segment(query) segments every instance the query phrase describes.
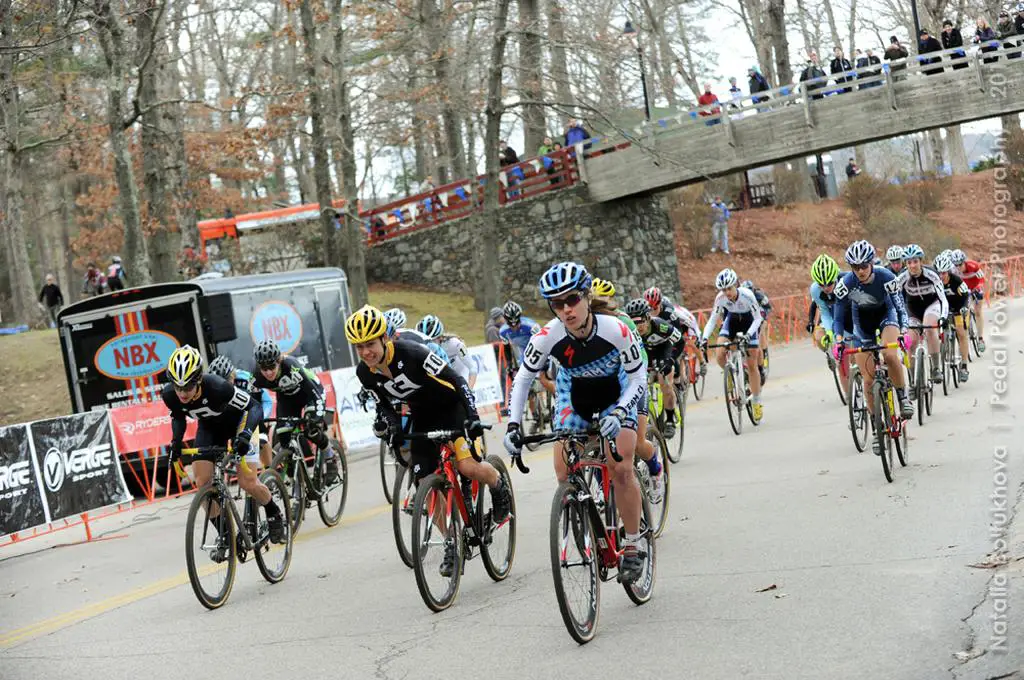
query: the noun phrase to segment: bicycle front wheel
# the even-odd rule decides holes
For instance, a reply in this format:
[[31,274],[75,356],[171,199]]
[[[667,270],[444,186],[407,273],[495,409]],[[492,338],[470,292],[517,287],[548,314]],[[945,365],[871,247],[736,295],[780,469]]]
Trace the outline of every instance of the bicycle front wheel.
[[849,388],[850,395],[847,404],[851,434],[858,452],[864,452],[868,443],[870,416],[867,409],[863,382],[863,378],[858,370],[851,370]]
[[296,536],[303,521],[306,508],[306,486],[303,477],[305,471],[299,469],[294,463],[291,450],[287,448],[283,448],[276,453],[272,461],[271,468],[279,473],[283,480],[286,475],[289,479],[285,484],[288,491],[291,523],[291,534]]
[[292,555],[293,535],[290,530],[291,524],[289,494],[279,473],[272,469],[264,471],[259,478],[271,493],[271,502],[277,506],[285,520],[285,542],[276,545],[270,541],[265,509],[253,503],[257,515],[254,519],[257,535],[252,538],[255,547],[254,554],[260,574],[270,583],[277,583],[283,580],[289,569]]
[[671,448],[675,451],[673,456],[671,449],[666,452],[672,463],[676,463],[680,462],[685,442],[686,420],[687,390],[681,389],[677,386],[673,384],[673,388],[676,399],[676,437]]
[[841,383],[841,369],[839,365],[831,356],[827,355],[827,365],[831,373],[841,402],[844,406],[847,405],[847,398]]
[[[413,566],[418,589],[425,604],[435,613],[449,608],[458,594],[463,568],[463,525],[461,516],[448,481],[438,474],[432,474],[420,483],[413,506],[412,544]],[[452,560],[445,562],[446,553],[450,554]]]
[[412,543],[413,508],[415,491],[414,476],[411,470],[403,465],[397,468],[393,489],[392,518],[393,530],[397,548],[402,561],[408,568],[413,568]]
[[559,484],[552,504],[550,522],[550,557],[555,592],[563,622],[571,637],[581,645],[591,641],[596,633],[600,610],[600,577],[598,569],[598,549],[586,504],[579,501],[576,486],[567,480]]
[[397,473],[396,469],[399,465],[396,459],[396,455],[383,439],[379,444],[379,465],[383,490],[385,498],[389,504],[393,502],[392,492],[394,487],[394,480]]
[[693,381],[692,385],[694,396],[699,402],[703,397],[705,384],[705,375],[700,374],[699,366],[695,366],[697,362],[694,362],[696,371],[692,379]]
[[[654,534],[655,538],[661,535],[668,523],[670,491],[671,487],[670,466],[662,462],[662,480],[663,486],[660,500],[653,502],[653,480],[646,462],[638,456],[634,456],[642,492],[647,496],[650,505]],[[652,425],[647,428],[646,438],[653,446],[655,455],[662,455],[662,461],[664,461],[665,452],[669,445],[660,431]]]
[[972,308],[969,315],[968,359],[970,362],[972,353],[975,358],[980,358],[981,352],[980,354],[979,339],[977,333],[977,318],[974,309]]
[[[212,484],[207,484],[193,496],[187,517],[185,536],[185,551],[187,571],[192,588],[199,602],[208,609],[217,609],[225,603],[232,589],[237,568],[233,518],[229,509],[222,505],[223,498]],[[215,506],[219,515],[213,524],[210,520],[210,512]]]
[[510,475],[506,466],[500,456],[490,455],[486,460],[498,473],[503,480],[510,496],[510,515],[500,523],[495,523],[492,518],[493,510],[490,491],[481,484],[477,501],[477,516],[484,525],[481,532],[481,555],[485,570],[490,578],[496,582],[504,580],[509,574],[514,560],[516,548],[516,532],[517,524],[515,500]]
[[917,413],[919,425],[923,426],[926,411],[929,411],[927,401],[927,381],[925,365],[926,361],[923,349],[919,349],[916,356],[914,364],[915,368],[914,373],[915,375],[914,380],[917,399]]
[[872,386],[874,406],[875,435],[878,441],[880,457],[884,475],[890,484],[893,480],[892,468],[893,469],[892,440],[889,434],[889,419],[890,415],[888,405],[888,390],[882,391],[880,381],[876,379]]
[[321,490],[317,502],[319,515],[326,526],[332,527],[338,524],[343,513],[347,499],[348,485],[348,471],[347,458],[338,441],[331,439],[330,444],[338,464],[338,477],[331,481],[327,482],[326,460],[322,455],[318,455],[319,463],[319,472],[317,476],[321,484]]
[[736,375],[731,364],[727,364],[726,368],[723,374],[725,401],[730,424],[735,434],[740,435],[742,431],[743,405],[743,398],[739,394]]
[[944,396],[948,396],[950,392],[950,380],[949,369],[951,358],[951,354],[949,350],[948,340],[944,339],[940,345],[940,354],[941,368],[943,380],[942,381]]

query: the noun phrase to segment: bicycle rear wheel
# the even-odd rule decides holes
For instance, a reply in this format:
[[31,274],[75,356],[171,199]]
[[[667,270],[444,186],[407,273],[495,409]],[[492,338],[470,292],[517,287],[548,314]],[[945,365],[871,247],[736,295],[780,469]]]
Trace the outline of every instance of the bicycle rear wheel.
[[977,332],[977,321],[976,314],[973,308],[970,310],[968,334],[969,332],[968,343],[968,360],[971,361],[971,354],[973,353],[974,357],[980,358],[979,340]]
[[317,479],[322,487],[317,502],[319,515],[326,526],[332,527],[337,525],[343,513],[347,501],[348,483],[348,469],[347,458],[338,441],[331,439],[330,445],[338,462],[338,478],[331,482],[326,482],[326,460],[322,455],[318,456],[319,462],[319,470]]
[[691,367],[694,371],[691,375],[693,393],[695,398],[699,401],[703,398],[704,393],[705,381],[706,375],[701,375],[699,363],[695,359]]
[[948,341],[948,334],[940,345],[940,353],[941,369],[943,378],[942,383],[944,396],[948,396],[950,392],[950,377],[949,373],[950,355]]
[[403,563],[409,568],[413,568],[412,544],[413,506],[415,494],[414,475],[407,467],[399,465],[393,487],[392,519],[394,536],[399,555]]
[[900,420],[900,436],[893,440],[897,456],[900,463],[901,467],[907,467],[909,458],[908,447],[908,438],[907,431],[909,422]]
[[[598,567],[599,554],[591,521],[586,504],[577,500],[577,489],[571,481],[559,483],[552,505],[550,520],[550,553],[552,573],[556,597],[564,624],[571,637],[581,645],[592,640],[596,632],[600,610],[600,577]],[[573,600],[569,599],[574,595],[583,595]],[[579,583],[570,579],[579,576]]]
[[826,353],[827,365],[831,373],[841,402],[844,406],[847,405],[847,398],[845,393],[842,388],[841,379],[841,372],[838,364],[831,355],[827,354]]
[[738,389],[736,377],[731,364],[727,364],[723,374],[725,401],[730,424],[735,434],[740,435],[742,431],[742,420],[743,416],[742,409],[742,397],[738,396]]
[[877,379],[872,386],[874,406],[874,417],[875,435],[879,444],[879,449],[883,472],[888,482],[893,482],[892,470],[893,466],[892,447],[892,440],[889,434],[889,417],[887,399],[887,393],[883,392]]
[[664,463],[664,450],[668,446],[661,432],[651,425],[647,428],[646,438],[654,448],[655,455],[662,454],[662,477],[663,487],[661,499],[656,503],[652,498],[652,478],[647,463],[638,456],[633,456],[641,489],[650,504],[653,531],[656,538],[661,535],[668,523],[670,491],[671,487],[670,466]]
[[490,578],[496,582],[504,580],[509,574],[514,560],[516,549],[517,522],[515,500],[510,475],[502,459],[496,455],[489,455],[486,459],[489,464],[493,466],[504,481],[510,497],[510,515],[502,522],[496,525],[491,517],[493,508],[490,491],[481,485],[477,501],[477,516],[484,525],[481,534],[481,555],[485,570]]
[[396,469],[399,465],[396,459],[393,449],[382,439],[379,444],[379,464],[381,476],[381,480],[385,498],[389,504],[393,502],[392,492],[394,487],[394,480],[397,473]]
[[851,432],[857,452],[864,452],[868,443],[870,416],[867,411],[863,380],[859,370],[852,370],[850,376],[850,394],[847,406]]
[[[656,542],[653,530],[651,507],[646,496],[641,495],[642,507],[640,526],[640,538],[637,546],[644,559],[644,566],[640,577],[632,584],[623,583],[624,590],[631,601],[638,605],[642,605],[648,602],[652,596],[656,578]],[[624,531],[620,531],[620,537],[624,538]]]
[[290,530],[291,524],[289,494],[279,473],[272,469],[264,471],[259,477],[271,494],[271,503],[275,504],[285,519],[286,535],[284,544],[275,544],[270,541],[265,510],[254,502],[256,534],[252,539],[255,547],[254,554],[259,571],[269,583],[278,583],[284,578],[289,569],[292,555],[293,535]]
[[676,399],[676,439],[674,443],[675,454],[672,458],[671,452],[667,452],[672,463],[677,463],[681,460],[681,456],[684,448],[686,427],[687,390],[681,389],[674,384],[672,388],[674,390]]
[[917,401],[917,413],[919,425],[923,426],[926,413],[929,409],[927,403],[927,380],[925,362],[926,364],[925,354],[923,350],[917,352],[915,360],[914,378]]
[[303,471],[298,469],[294,462],[291,448],[280,448],[272,460],[270,469],[275,470],[282,476],[283,481],[286,475],[289,482],[285,483],[290,503],[291,534],[296,536],[303,521],[307,503],[305,483],[303,477]]
[[[458,594],[464,562],[462,518],[447,479],[437,474],[432,474],[420,483],[413,506],[412,544],[413,566],[418,589],[425,604],[435,613],[449,608]],[[449,574],[441,573],[442,562],[449,545],[454,547],[454,559]]]
[[[187,517],[185,535],[185,551],[187,571],[193,591],[200,603],[208,609],[217,609],[225,603],[232,589],[237,567],[233,517],[228,509],[222,505],[223,498],[212,484],[207,484],[196,493],[191,502]],[[213,503],[220,507],[216,530],[209,520],[209,509]]]

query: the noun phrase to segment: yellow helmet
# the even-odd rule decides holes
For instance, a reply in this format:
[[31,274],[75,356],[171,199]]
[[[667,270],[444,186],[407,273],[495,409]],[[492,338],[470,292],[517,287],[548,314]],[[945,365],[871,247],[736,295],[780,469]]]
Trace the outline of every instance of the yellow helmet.
[[596,278],[594,278],[591,285],[591,291],[593,295],[601,297],[614,297],[616,293],[613,283],[607,280]]
[[353,344],[361,344],[383,336],[387,331],[387,323],[382,312],[374,306],[365,305],[349,316],[345,323],[345,334],[349,342]]
[[167,372],[169,378],[173,385],[179,387],[185,387],[197,381],[202,377],[204,368],[202,356],[197,349],[188,345],[184,345],[173,352],[169,358]]

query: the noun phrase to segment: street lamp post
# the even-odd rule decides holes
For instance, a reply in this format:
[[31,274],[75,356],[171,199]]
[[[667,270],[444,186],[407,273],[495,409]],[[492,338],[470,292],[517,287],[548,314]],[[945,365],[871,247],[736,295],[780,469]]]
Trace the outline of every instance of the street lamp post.
[[913,40],[915,44],[919,45],[920,33],[921,29],[917,6],[917,0],[912,0],[910,1],[915,33]]
[[632,24],[630,20],[627,20],[622,33],[635,40],[636,49],[639,61],[641,82],[643,91],[645,118],[648,123],[651,119],[651,113],[644,64],[642,47],[639,40],[639,34]]

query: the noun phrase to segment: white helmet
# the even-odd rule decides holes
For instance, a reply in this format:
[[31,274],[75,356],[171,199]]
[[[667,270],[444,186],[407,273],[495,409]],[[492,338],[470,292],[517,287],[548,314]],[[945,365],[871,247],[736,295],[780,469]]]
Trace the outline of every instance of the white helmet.
[[967,257],[964,251],[960,249],[953,250],[951,255],[953,263],[958,266],[962,265],[967,261]]
[[955,265],[951,256],[944,252],[935,257],[933,264],[934,268],[939,272],[951,272],[955,269]]
[[904,258],[904,248],[899,245],[891,245],[886,252],[886,258],[889,262],[902,261]]
[[738,276],[734,270],[730,268],[725,268],[716,276],[715,285],[717,290],[724,290],[727,288],[736,286],[738,281]]

